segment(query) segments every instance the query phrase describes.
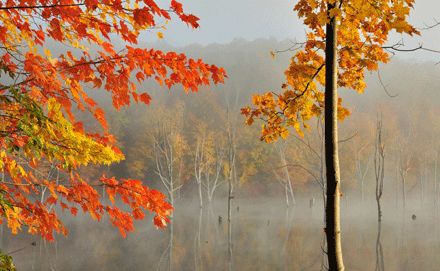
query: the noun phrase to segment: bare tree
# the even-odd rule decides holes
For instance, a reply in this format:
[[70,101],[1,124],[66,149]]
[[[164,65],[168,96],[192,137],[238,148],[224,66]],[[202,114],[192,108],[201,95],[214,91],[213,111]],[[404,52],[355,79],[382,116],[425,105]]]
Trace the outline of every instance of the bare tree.
[[425,186],[428,179],[428,166],[427,168],[428,163],[428,159],[427,154],[425,154],[423,163],[421,163],[420,168],[419,184],[420,196],[420,205],[422,209],[425,201]]
[[195,266],[194,270],[203,270],[203,264],[201,252],[202,252],[201,241],[201,234],[202,224],[203,210],[201,207],[199,211],[199,216],[198,225],[196,233],[194,240],[194,266]]
[[286,149],[288,145],[284,142],[279,142],[279,143],[275,145],[280,157],[281,166],[283,173],[284,176],[280,176],[275,169],[274,171],[273,171],[277,179],[284,188],[285,192],[286,206],[288,207],[290,206],[290,202],[292,202],[292,206],[296,204],[291,178],[290,173],[288,169],[289,164],[287,163],[286,156]]
[[196,181],[198,185],[199,205],[200,208],[203,208],[202,184],[203,173],[207,170],[208,163],[207,162],[205,149],[206,141],[206,136],[204,133],[201,138],[197,141],[196,145],[194,161],[194,173]]
[[356,151],[355,159],[356,173],[360,185],[361,199],[362,204],[364,201],[364,185],[366,176],[368,173],[370,167],[371,161],[371,157],[369,156],[367,157],[367,161],[363,166],[362,162],[361,155],[363,151],[364,151],[368,148],[369,144],[365,144]]
[[383,194],[384,179],[385,169],[385,146],[382,139],[382,120],[378,118],[377,122],[376,133],[375,145],[374,162],[375,173],[376,187],[375,192],[377,207],[378,223],[378,227],[376,243],[376,271],[384,271],[384,265],[383,250],[381,242],[381,227],[382,217],[381,198]]
[[[298,137],[300,136],[294,136],[306,149],[308,154],[310,155],[311,167],[306,166],[301,164],[289,164],[288,166],[292,167],[296,167],[301,169],[308,173],[321,189],[321,194],[324,210],[326,205],[326,180],[325,157],[325,149],[324,126],[321,118],[317,118],[316,128],[318,139],[317,147],[312,144],[308,138]],[[328,261],[327,256],[325,252],[326,245],[326,237],[324,232],[321,244],[322,253],[321,270],[327,270],[328,266]],[[325,212],[323,215],[323,222],[325,226]]]
[[211,203],[214,197],[214,194],[216,190],[224,181],[219,178],[222,176],[222,171],[224,164],[224,151],[220,148],[222,147],[216,147],[215,150],[215,158],[214,169],[213,171],[207,170],[205,173],[205,186],[207,194],[208,202]]
[[175,197],[175,192],[179,190],[182,186],[181,182],[182,168],[181,164],[183,152],[185,148],[185,143],[183,138],[177,130],[169,125],[163,124],[158,126],[153,137],[154,139],[154,156],[156,168],[156,172],[168,194],[170,202],[173,206]]
[[437,175],[439,173],[437,173],[439,157],[439,151],[437,151],[435,155],[434,164],[434,192],[435,190],[434,199],[434,203],[436,207],[436,210],[438,210],[439,204],[439,187]]
[[209,205],[212,201],[216,190],[223,182],[221,179],[223,166],[224,166],[224,151],[221,145],[211,134],[207,136],[204,132],[197,142],[195,151],[194,166],[194,172],[196,181],[198,185],[199,201],[201,209],[203,206],[203,201],[202,190],[206,190],[206,195]]
[[403,208],[405,211],[406,207],[406,202],[407,198],[406,189],[407,176],[410,169],[410,166],[411,160],[409,156],[405,156],[402,150],[400,150],[399,159],[399,172],[401,180],[402,186],[401,185],[402,193]]
[[[158,124],[155,132],[153,136],[154,152],[154,156],[156,168],[156,173],[159,177],[163,185],[167,192],[169,198],[170,204],[174,206],[175,194],[182,186],[181,182],[182,168],[182,158],[185,148],[185,143],[183,138],[176,127],[168,123],[161,123],[163,124]],[[168,227],[170,235],[169,243],[166,251],[168,250],[169,261],[168,270],[172,270],[174,232],[173,215],[171,214],[170,219],[170,223]]]
[[382,216],[382,211],[380,201],[383,194],[384,179],[385,169],[385,146],[383,142],[382,135],[382,120],[378,119],[377,123],[376,134],[375,144],[374,163],[375,172],[376,188],[376,199],[378,211],[378,220],[380,223]]
[[321,189],[321,194],[324,206],[325,208],[326,196],[325,192],[326,190],[325,161],[325,157],[324,135],[324,127],[321,118],[317,119],[316,127],[318,138],[317,148],[313,142],[311,142],[309,138],[293,135],[296,140],[303,146],[306,148],[306,153],[310,156],[307,158],[303,158],[306,160],[310,160],[310,166],[297,163],[288,163],[287,166],[290,167],[298,168],[306,172],[318,185]]
[[234,185],[236,178],[236,131],[232,125],[230,118],[229,109],[227,111],[227,155],[228,169],[227,173],[228,187],[228,264],[229,270],[232,270],[233,262],[233,254],[232,231],[232,201],[234,197]]

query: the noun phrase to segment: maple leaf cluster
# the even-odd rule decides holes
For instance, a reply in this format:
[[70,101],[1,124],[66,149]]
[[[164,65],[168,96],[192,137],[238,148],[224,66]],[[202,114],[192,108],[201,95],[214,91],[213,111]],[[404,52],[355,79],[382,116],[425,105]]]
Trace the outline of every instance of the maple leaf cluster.
[[[402,0],[390,1],[386,0],[370,1],[356,0],[346,1],[324,0],[299,0],[294,9],[309,29],[306,36],[306,41],[302,44],[302,49],[297,51],[291,59],[291,63],[285,72],[286,82],[282,87],[281,93],[269,92],[259,95],[255,95],[252,100],[253,105],[242,109],[242,114],[246,116],[248,125],[253,123],[256,118],[264,120],[261,139],[269,142],[276,141],[279,137],[286,138],[289,132],[288,127],[293,127],[300,135],[307,126],[307,121],[313,117],[322,115],[324,105],[325,67],[325,25],[332,18],[336,18],[337,24],[337,58],[338,66],[337,81],[338,87],[347,88],[362,93],[366,87],[364,71],[373,71],[378,69],[379,62],[385,63],[389,61],[389,54],[383,47],[388,37],[389,33],[393,31],[410,35],[420,34],[415,28],[407,22],[410,11],[414,4],[414,0]],[[343,119],[349,115],[349,111],[341,105],[342,101],[339,97],[338,112],[338,118]],[[327,11],[328,2],[336,3],[336,7]]]
[[[123,153],[117,148],[115,139],[109,132],[104,111],[90,95],[90,89],[105,89],[111,96],[113,105],[117,110],[133,102],[149,104],[151,99],[147,92],[141,91],[137,84],[150,78],[169,88],[175,85],[182,85],[185,91],[197,91],[201,86],[222,83],[226,75],[224,69],[205,63],[199,59],[191,59],[180,53],[140,48],[136,46],[141,33],[159,31],[173,16],[196,29],[199,19],[195,16],[185,12],[180,2],[171,0],[168,6],[162,7],[153,0],[132,1],[110,0],[9,0],[0,2],[0,118],[0,169],[2,176],[0,183],[0,215],[14,234],[26,227],[29,233],[38,234],[51,241],[55,232],[67,235],[67,231],[56,211],[68,209],[75,216],[80,208],[99,221],[104,214],[109,214],[110,220],[124,235],[133,229],[133,220],[145,218],[145,209],[154,213],[154,224],[158,227],[165,227],[172,210],[162,193],[147,187],[137,180],[125,179],[120,180],[104,177],[98,180],[85,180],[80,173],[80,167],[91,164],[108,165],[125,159]],[[103,133],[89,133],[75,115],[78,110],[90,113],[102,127]],[[97,191],[98,187],[104,188],[111,204],[105,205],[102,197]],[[127,212],[118,207],[118,202],[123,202],[129,207]],[[58,54],[54,55],[49,49],[50,45],[56,46]],[[121,47],[115,48],[114,40],[123,42]]]

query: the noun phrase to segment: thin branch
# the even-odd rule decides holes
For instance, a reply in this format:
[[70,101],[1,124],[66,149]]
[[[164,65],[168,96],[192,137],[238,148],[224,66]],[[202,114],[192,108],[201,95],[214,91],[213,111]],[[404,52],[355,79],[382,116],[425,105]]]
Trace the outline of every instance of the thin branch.
[[398,96],[399,94],[397,93],[393,95],[392,93],[391,95],[383,81],[379,70],[377,72],[379,82],[381,85],[383,89],[387,96],[391,97],[389,98],[394,98]]

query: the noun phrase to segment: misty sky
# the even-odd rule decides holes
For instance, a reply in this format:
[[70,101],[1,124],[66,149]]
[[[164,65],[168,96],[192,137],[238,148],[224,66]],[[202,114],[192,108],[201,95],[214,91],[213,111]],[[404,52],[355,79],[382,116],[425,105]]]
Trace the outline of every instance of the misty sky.
[[[196,30],[189,29],[186,25],[181,23],[176,20],[169,24],[165,33],[165,42],[177,46],[182,46],[194,43],[206,45],[212,43],[228,43],[237,38],[243,38],[247,40],[253,40],[259,38],[275,38],[279,40],[289,39],[298,41],[303,40],[305,28],[297,18],[296,13],[292,10],[297,0],[182,0],[185,9],[201,18],[201,27]],[[418,27],[423,27],[423,23],[432,24],[436,17],[440,22],[440,0],[416,0],[416,5],[410,20]],[[421,42],[427,47],[440,49],[440,27],[434,30],[424,31],[424,37],[412,39],[404,37],[405,44],[416,45]],[[406,54],[411,57],[433,58],[432,54]],[[401,40],[400,36],[396,35],[391,37],[392,41]]]

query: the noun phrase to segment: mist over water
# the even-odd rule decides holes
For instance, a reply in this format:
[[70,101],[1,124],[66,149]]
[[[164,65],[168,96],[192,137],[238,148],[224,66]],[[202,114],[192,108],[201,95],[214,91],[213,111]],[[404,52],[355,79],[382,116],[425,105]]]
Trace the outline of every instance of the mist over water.
[[[324,1],[297,6],[300,18],[293,9],[298,1],[280,0],[261,0],[185,1],[183,14],[179,1],[156,0],[168,10],[159,10],[152,1],[103,3],[90,1],[6,1],[0,2],[0,32],[4,37],[0,49],[0,99],[0,122],[3,146],[1,157],[0,204],[3,222],[0,226],[0,271],[10,254],[18,271],[74,271],[78,270],[129,271],[217,271],[328,270],[325,217],[325,188],[336,187],[334,206],[340,207],[342,248],[339,252],[339,208],[327,222],[335,240],[333,258],[344,259],[346,271],[423,271],[440,270],[440,12],[440,0],[391,1],[396,6],[389,10],[377,1],[364,2],[372,7],[357,10],[360,1],[354,5]],[[138,202],[158,209],[159,218],[168,215],[167,204],[149,204],[161,198],[149,188],[160,190],[175,209],[166,228],[156,229],[151,212],[124,238],[107,216],[96,222],[91,218],[104,209],[124,226],[131,227],[130,220],[117,210],[96,205],[97,198],[114,205],[113,193],[120,188],[116,201],[131,206],[134,218],[140,218]],[[280,128],[281,139],[271,145],[265,142],[264,122],[278,117],[290,124],[287,131]],[[69,232],[67,236],[56,235],[53,243],[27,233],[36,230],[48,236],[46,229],[58,228],[57,220],[48,219],[51,211],[56,212]],[[414,9],[408,19],[423,35],[411,37],[401,34],[415,32],[401,20],[409,9]],[[139,180],[148,187],[143,189],[138,182],[96,182],[103,175],[120,179]],[[210,73],[214,84],[218,81],[217,66],[226,69],[227,77],[224,83],[208,86]],[[88,209],[91,215],[80,212],[73,217],[57,194],[65,198],[70,207]],[[65,120],[51,115],[70,115],[70,98],[73,102],[73,117],[58,127],[55,122]],[[340,98],[344,112],[327,103],[333,91],[333,102]],[[324,123],[329,124],[329,110],[337,127],[324,131]],[[376,66],[376,61],[385,59],[380,47],[390,54],[390,61]],[[128,103],[130,96],[147,104],[133,103],[121,109],[116,105]],[[107,144],[117,146],[125,155],[122,162],[117,151],[112,152]],[[125,47],[128,40],[131,46],[155,49],[148,52]],[[368,86],[363,94],[337,86],[350,86],[362,92],[364,83]],[[29,51],[35,33],[38,54]],[[199,66],[188,56],[216,66]],[[294,55],[298,48],[305,48],[308,55]],[[201,16],[200,27],[196,32],[196,18],[188,14]],[[356,39],[357,21],[364,36]],[[279,101],[258,97],[263,92]],[[92,44],[87,53],[80,48],[86,43]],[[70,8],[81,16],[66,16]],[[97,105],[83,94],[83,90],[97,101]],[[109,39],[103,44],[94,33]],[[109,130],[98,123],[107,119]],[[321,41],[323,28],[326,24],[325,42]],[[135,43],[138,30],[146,30]],[[363,71],[368,68],[364,78],[354,70]],[[264,106],[250,114],[260,102]],[[54,206],[57,200],[66,211]],[[91,184],[85,191],[82,181]],[[163,53],[175,50],[184,54]],[[41,212],[43,204],[50,212]],[[128,89],[127,79],[134,80]],[[393,27],[398,33],[387,33]],[[113,159],[119,163],[107,166]],[[22,10],[23,21],[17,19]],[[289,90],[284,97],[277,94]]]
[[[11,253],[18,270],[175,270],[326,270],[324,214],[320,188],[309,174],[295,168],[289,168],[297,204],[286,209],[284,188],[278,184],[276,173],[282,177],[280,157],[275,145],[259,142],[260,131],[258,125],[246,127],[239,111],[240,106],[249,104],[252,93],[278,89],[283,80],[283,72],[289,61],[288,56],[271,59],[269,50],[287,48],[289,43],[272,40],[258,40],[251,42],[237,40],[228,45],[190,46],[183,49],[190,55],[196,55],[225,67],[229,74],[227,84],[194,94],[184,94],[179,89],[169,92],[153,84],[142,86],[152,92],[152,105],[146,108],[134,106],[116,113],[108,111],[112,131],[117,137],[126,156],[126,161],[111,168],[91,169],[88,175],[92,181],[104,171],[110,176],[138,178],[148,185],[167,193],[155,172],[152,131],[158,122],[176,121],[189,146],[182,160],[182,189],[175,194],[173,223],[163,230],[157,230],[150,221],[152,217],[136,223],[136,229],[124,239],[106,219],[99,223],[80,213],[74,218],[68,215],[62,218],[70,232],[67,237],[57,235],[54,243],[43,242],[38,236],[21,235],[11,236],[5,224],[1,226],[0,246],[5,253]],[[378,223],[374,189],[375,182],[371,159],[374,140],[374,124],[379,111],[383,114],[385,150],[385,184],[382,202],[383,214],[380,239],[384,270],[437,270],[440,265],[439,188],[437,172],[440,127],[438,121],[440,102],[438,98],[440,66],[429,63],[410,63],[395,59],[381,68],[381,76],[390,93],[399,95],[393,99],[387,96],[377,78],[377,74],[369,74],[367,92],[361,95],[343,89],[340,94],[353,114],[340,124],[341,139],[352,138],[340,144],[341,171],[343,196],[341,203],[342,227],[342,244],[346,270],[376,270],[378,258]],[[210,207],[207,203],[204,190],[204,209],[199,208],[197,188],[194,178],[194,153],[198,124],[202,123],[215,134],[213,147],[224,148],[226,124],[226,103],[236,101],[235,107],[231,114],[237,128],[237,180],[232,207],[232,241],[228,242],[227,188],[225,183],[218,188]],[[305,145],[292,136],[286,142],[286,159],[288,163],[298,163],[319,175],[319,162]],[[401,161],[407,159],[410,166],[407,176],[405,208],[403,208],[402,182],[398,171],[402,169]],[[320,145],[314,120],[304,138],[318,151]],[[364,185],[362,195],[357,168],[358,163],[364,173]],[[108,99],[99,96],[98,99],[108,103]],[[232,258],[227,257],[231,247]],[[226,175],[219,178],[224,182]],[[315,203],[310,207],[312,197]]]
[[[174,228],[171,266],[169,260],[170,229],[157,231],[149,222],[137,223],[137,230],[124,240],[109,223],[97,223],[88,218],[72,219],[66,218],[71,231],[68,237],[58,237],[56,243],[45,243],[38,238],[24,235],[19,237],[20,241],[3,232],[2,241],[6,250],[10,251],[22,247],[26,248],[13,254],[18,270],[197,270],[228,270],[227,212],[225,198],[218,198],[211,206],[200,209],[197,203],[182,199],[177,201],[174,216]],[[248,198],[235,200],[232,221],[233,270],[320,270],[325,263],[324,254],[322,249],[324,236],[322,203],[318,199],[312,209],[309,205],[309,198],[299,197],[297,205],[287,209],[282,197],[257,199]],[[404,211],[400,208],[396,209],[394,201],[384,201],[383,205],[384,211],[381,242],[383,246],[384,265],[386,270],[436,270],[440,262],[438,255],[440,251],[438,216],[438,210],[421,206],[419,201],[408,202],[408,206],[417,206]],[[377,215],[374,201],[368,199],[364,204],[344,199],[342,203],[342,214],[343,246],[346,265],[349,270],[374,270],[376,262]],[[29,244],[34,241],[38,242],[35,247]]]

